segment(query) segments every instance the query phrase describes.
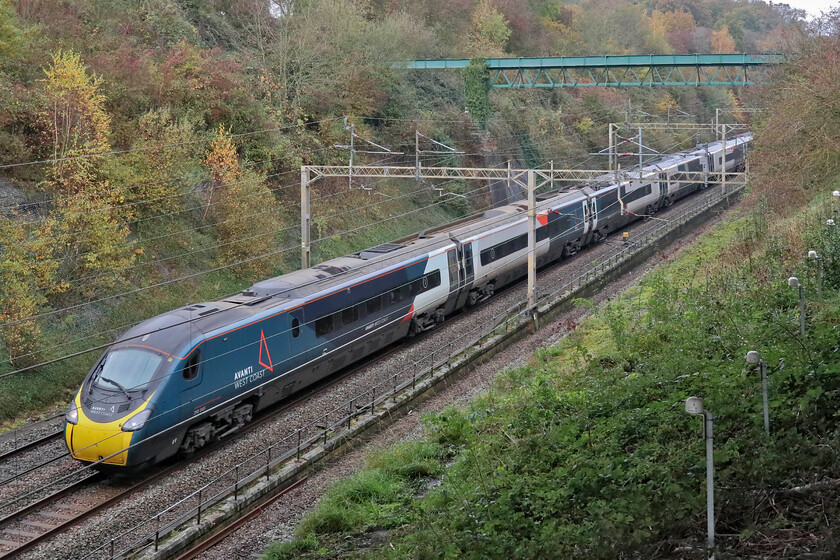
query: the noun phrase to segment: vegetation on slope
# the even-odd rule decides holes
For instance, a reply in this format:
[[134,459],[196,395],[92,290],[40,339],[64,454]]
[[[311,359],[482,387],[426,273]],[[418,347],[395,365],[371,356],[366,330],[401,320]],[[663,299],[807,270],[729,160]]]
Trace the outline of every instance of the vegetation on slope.
[[[784,550],[794,556],[807,551],[815,558],[831,558],[839,543],[829,520],[837,516],[840,435],[836,412],[840,403],[837,327],[840,323],[840,231],[824,225],[830,198],[825,192],[819,203],[794,220],[768,221],[763,206],[733,217],[587,321],[559,345],[539,352],[528,367],[501,373],[493,389],[463,410],[452,409],[426,419],[426,440],[417,444],[416,457],[400,446],[363,471],[329,491],[319,507],[299,524],[297,540],[273,546],[265,558],[638,558],[704,558],[705,466],[701,421],[684,413],[684,399],[698,394],[715,416],[715,456],[719,558],[767,557]],[[748,350],[758,350],[769,365],[771,436],[764,435],[760,374],[744,361]],[[797,292],[786,285],[793,273],[808,287],[807,337],[799,336]],[[434,452],[437,463],[403,475],[379,467],[379,462],[410,465]],[[801,255],[813,248],[823,255],[822,296],[816,296],[817,271],[813,263],[802,263]]]
[[[836,557],[840,542],[832,522],[838,511],[840,356],[840,206],[831,194],[838,187],[833,75],[837,70],[838,12],[824,23],[825,34],[804,38],[785,73],[765,95],[769,108],[757,133],[749,206],[723,223],[672,262],[651,273],[637,287],[604,307],[557,346],[539,352],[528,367],[501,373],[494,388],[464,409],[453,409],[426,418],[426,440],[413,445],[435,445],[439,468],[413,477],[388,473],[391,486],[358,494],[371,471],[363,471],[329,492],[319,507],[301,522],[295,541],[273,545],[265,555],[272,560],[287,558],[705,558],[705,464],[700,421],[684,413],[684,399],[697,394],[715,416],[715,460],[718,558]],[[769,367],[771,435],[764,435],[760,374],[744,360],[747,351],[758,350]],[[806,336],[800,336],[797,292],[786,283],[793,274],[804,284],[807,301]],[[804,258],[809,250],[816,250],[819,260]]]
[[[466,152],[445,162],[473,166],[514,164],[599,165],[588,154],[603,148],[607,122],[622,120],[627,102],[663,114],[678,107],[707,123],[716,108],[738,105],[740,93],[717,89],[490,92],[484,114],[467,115],[463,80],[459,74],[408,72],[392,65],[393,60],[434,57],[775,50],[785,31],[795,30],[801,15],[783,6],[731,0],[673,2],[580,0],[576,2],[485,0],[410,1],[153,0],[128,4],[112,0],[0,0],[0,375],[106,344],[135,322],[194,300],[219,298],[267,276],[298,266],[298,182],[300,164],[346,164],[347,152],[333,146],[347,143],[346,115],[358,134],[411,155],[415,129]],[[313,194],[313,257],[317,261],[426,228],[490,205],[487,194],[457,181],[443,185],[445,190],[469,195],[467,204],[410,182],[388,181],[368,184],[374,191],[347,190],[347,182],[320,180]],[[96,357],[93,353],[0,379],[0,419],[10,418],[67,397]],[[687,134],[652,134],[647,140],[666,149],[695,139]],[[357,154],[357,161],[397,163],[414,159]],[[443,162],[443,158],[428,157],[425,166]]]

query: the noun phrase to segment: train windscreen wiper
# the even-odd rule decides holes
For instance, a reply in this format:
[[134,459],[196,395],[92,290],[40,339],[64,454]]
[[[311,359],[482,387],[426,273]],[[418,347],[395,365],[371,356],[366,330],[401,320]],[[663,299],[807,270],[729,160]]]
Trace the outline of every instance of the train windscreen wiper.
[[98,378],[103,381],[111,384],[117,387],[127,396],[129,400],[133,400],[128,390],[116,381],[109,378],[103,377]]

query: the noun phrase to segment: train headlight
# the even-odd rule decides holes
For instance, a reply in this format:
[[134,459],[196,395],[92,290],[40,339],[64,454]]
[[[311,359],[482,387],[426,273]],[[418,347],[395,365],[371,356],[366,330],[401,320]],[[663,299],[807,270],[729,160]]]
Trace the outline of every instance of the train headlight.
[[75,425],[78,421],[78,410],[74,399],[70,405],[70,407],[65,416],[67,423]]
[[145,424],[151,415],[151,409],[146,409],[133,416],[122,425],[122,431],[135,431],[141,429]]

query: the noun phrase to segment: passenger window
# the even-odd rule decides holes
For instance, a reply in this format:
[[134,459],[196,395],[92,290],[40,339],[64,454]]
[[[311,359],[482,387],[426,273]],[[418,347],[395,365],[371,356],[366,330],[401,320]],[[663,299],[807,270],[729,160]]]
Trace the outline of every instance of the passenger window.
[[412,296],[413,288],[412,282],[407,284],[405,284],[399,288],[400,296],[400,301],[410,298]]
[[352,306],[342,310],[342,322],[344,326],[349,325],[357,321],[359,315],[357,306]]
[[377,296],[367,300],[366,304],[367,310],[367,314],[371,315],[381,310],[382,306],[382,301],[381,296]]
[[191,380],[196,378],[198,374],[198,370],[200,362],[200,351],[196,350],[190,357],[187,362],[184,368],[182,375],[185,380]]
[[330,333],[333,329],[333,315],[328,315],[317,320],[315,327],[316,332],[316,336],[320,337]]
[[292,333],[294,338],[297,338],[300,334],[300,322],[297,318],[293,318],[292,323]]

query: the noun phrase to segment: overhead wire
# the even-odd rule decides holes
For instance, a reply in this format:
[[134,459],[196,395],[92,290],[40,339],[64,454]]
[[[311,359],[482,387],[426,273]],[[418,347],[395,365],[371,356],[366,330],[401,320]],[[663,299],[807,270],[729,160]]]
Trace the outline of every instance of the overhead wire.
[[[355,228],[352,230],[347,230],[349,231],[344,233],[346,233],[356,231],[357,231],[364,228]],[[215,267],[217,268],[211,270],[217,270],[221,267]],[[30,320],[33,318],[27,318],[29,319],[24,319],[26,320]],[[257,258],[261,258],[259,255],[258,257],[254,257]],[[414,211],[413,211],[409,213],[414,213]],[[508,195],[508,199],[509,197],[511,195]],[[482,190],[480,189],[475,189],[478,190]],[[239,263],[234,263],[237,264],[241,264]],[[435,203],[433,204],[437,204],[439,203]],[[317,240],[315,241],[319,241],[321,240]]]
[[[153,263],[142,263],[138,265],[133,264],[113,271],[109,271],[98,275],[88,276],[77,280],[77,282],[101,278],[118,276],[122,272],[129,269],[134,269],[140,266],[145,266]],[[218,225],[219,221],[218,223],[202,224],[189,228],[182,229],[178,232],[172,232],[156,238],[152,238],[151,240],[159,239],[194,231],[210,226]],[[181,255],[191,254],[212,249],[217,247],[230,245],[242,241],[234,239],[225,243],[215,244],[199,250],[183,253]],[[123,247],[128,248],[136,244],[149,241],[147,238],[140,238],[116,247],[116,249]],[[283,185],[270,190],[274,192],[298,186],[295,184]],[[79,258],[88,255],[94,255],[99,254],[99,251],[88,251],[76,256]],[[177,212],[170,213],[165,215],[173,215],[202,208],[203,206],[198,206],[193,208]],[[321,200],[333,196],[337,196],[345,193],[337,192],[315,200]],[[277,232],[287,231],[295,228],[298,226],[289,226]],[[177,257],[177,255],[166,259],[159,259],[153,262],[163,262]],[[269,235],[269,232],[258,236],[252,236],[245,239],[252,239]],[[61,259],[54,259],[48,258],[41,262],[58,261]],[[258,192],[245,196],[261,196],[263,193]],[[226,223],[238,218],[230,218],[219,223]],[[42,288],[34,287],[35,290],[47,291],[48,288]],[[273,212],[269,209],[259,215]],[[218,202],[207,205],[208,206],[222,203]]]
[[[232,352],[240,350],[248,346],[252,346],[259,343],[260,343],[261,345],[262,341],[254,341],[256,342],[246,344],[241,346],[226,353],[225,353],[221,356],[216,356],[215,358],[211,358],[211,361],[213,359],[217,359]],[[361,304],[366,302],[362,301],[364,302],[357,302],[351,305],[333,312],[333,315],[338,315],[336,314],[341,313],[346,309],[357,306],[361,306]],[[577,227],[581,224],[576,224],[568,228],[570,229],[563,232],[552,238],[550,236],[549,241],[557,238],[566,233],[572,229]],[[230,385],[234,384],[232,383],[220,388],[210,392],[204,395],[206,396],[218,390],[220,390],[227,389]],[[289,329],[285,330],[287,331],[282,331],[270,336],[270,338],[271,338],[285,334],[287,333]],[[401,315],[397,315],[391,322],[392,323],[399,319]],[[514,220],[514,223],[518,223],[524,220],[521,219],[519,220]],[[361,325],[355,329],[353,330],[357,330],[363,327],[365,325]],[[124,449],[116,453],[120,453],[126,450]],[[372,296],[375,297],[382,297],[379,295],[375,295],[377,296]],[[535,251],[539,248],[535,247],[534,249]],[[451,290],[447,295],[451,295]],[[175,375],[175,372],[173,372],[173,373],[169,375]],[[306,324],[311,323],[311,321],[307,323],[303,323]],[[270,382],[270,380],[269,379],[266,383]],[[544,200],[543,205],[545,205],[545,201]],[[130,447],[134,446],[133,445],[133,444],[129,446]],[[184,422],[180,422],[179,424],[183,423]],[[209,362],[210,360],[205,360]],[[530,252],[530,249],[527,251]],[[358,321],[358,318],[355,320]],[[442,283],[442,279],[441,277],[441,281]],[[451,287],[451,283],[450,281],[450,285]],[[290,329],[292,328],[294,327],[290,327]],[[177,408],[181,408],[180,406]],[[616,203],[613,204],[617,204],[617,201]],[[297,354],[296,356],[293,357],[297,357]],[[446,267],[441,267],[444,268]],[[203,363],[205,362],[200,362]]]
[[345,117],[331,117],[322,120],[260,130],[237,133],[231,133],[221,136],[215,135],[200,139],[181,142],[117,150],[113,150],[97,153],[46,159],[0,165],[0,169],[13,168],[17,167],[94,158],[138,152],[210,142],[219,138],[237,138],[287,130],[341,120]]
[[[8,326],[19,323],[26,322],[40,318],[54,315],[61,312],[80,308],[92,304],[132,294],[208,273],[239,265],[251,261],[296,249],[295,245],[253,257],[185,276],[178,279],[160,282],[153,285],[135,289],[80,304],[72,305],[58,310],[54,310],[4,324],[0,326]],[[78,352],[62,357],[46,361],[0,375],[3,378],[13,374],[31,370],[45,365],[49,365],[58,361],[108,347],[107,344]],[[394,216],[388,219],[396,219],[415,212],[411,211],[406,213]],[[442,200],[429,205],[429,207],[446,202]],[[343,231],[332,235],[343,235]],[[475,190],[483,190],[482,186]],[[347,232],[359,230],[355,228]]]

